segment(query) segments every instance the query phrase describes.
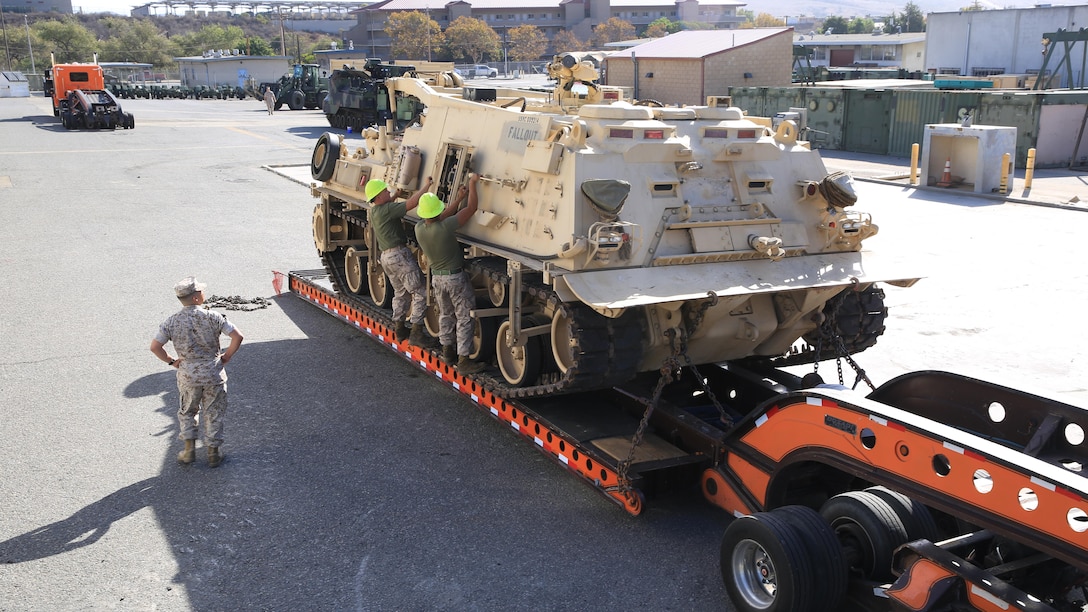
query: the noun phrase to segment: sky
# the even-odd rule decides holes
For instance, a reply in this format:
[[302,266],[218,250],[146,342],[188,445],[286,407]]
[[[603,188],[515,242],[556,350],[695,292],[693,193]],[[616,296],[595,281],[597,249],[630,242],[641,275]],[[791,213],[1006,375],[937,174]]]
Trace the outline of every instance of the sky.
[[128,0],[73,0],[72,4],[73,8],[73,12],[94,13],[106,12],[115,13],[124,16],[129,16],[132,8],[136,6],[140,6],[145,3],[135,3]]

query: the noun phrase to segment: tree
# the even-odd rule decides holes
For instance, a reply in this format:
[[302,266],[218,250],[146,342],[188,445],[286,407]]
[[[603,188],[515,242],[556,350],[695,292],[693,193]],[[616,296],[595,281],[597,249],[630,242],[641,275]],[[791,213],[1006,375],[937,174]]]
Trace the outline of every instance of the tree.
[[925,32],[925,18],[919,7],[913,1],[908,1],[904,7],[903,14],[904,32]]
[[[392,59],[431,59],[432,55],[440,50],[445,40],[439,24],[425,13],[418,11],[403,11],[391,13],[385,25],[384,32],[390,38]],[[426,58],[421,56],[426,53]]]
[[177,46],[158,30],[149,19],[127,19],[108,17],[101,19],[111,34],[102,44],[101,58],[105,61],[122,61],[148,63],[158,66],[166,66],[175,64],[173,58],[181,53]]
[[667,17],[660,17],[649,24],[643,34],[646,37],[655,38],[678,32],[683,28],[679,22],[669,20]]
[[233,25],[223,26],[216,24],[204,26],[195,32],[175,36],[174,40],[177,45],[181,55],[190,56],[198,56],[209,50],[218,49],[228,50],[233,49],[241,49],[245,47],[245,33],[239,26]]
[[630,23],[615,17],[613,17],[595,27],[591,41],[593,46],[597,48],[603,48],[605,44],[620,41],[629,40],[635,37],[636,33],[634,26]]
[[274,54],[272,45],[266,40],[259,36],[254,36],[250,37],[247,37],[245,49],[247,55],[256,56],[269,56]]
[[861,34],[871,33],[874,29],[875,25],[872,19],[866,18],[855,18],[848,23],[848,33]]
[[446,46],[455,59],[461,57],[469,59],[473,63],[481,63],[485,57],[498,57],[501,52],[501,37],[482,20],[465,16],[461,16],[452,22],[445,32]]
[[754,20],[754,27],[764,28],[765,27],[780,27],[785,25],[785,21],[767,13],[759,13]]
[[554,35],[552,39],[552,45],[555,54],[560,54],[570,52],[577,52],[585,50],[587,46],[586,43],[577,38],[578,37],[568,30],[561,30]]
[[824,33],[837,34],[843,34],[848,33],[849,25],[847,21],[843,17],[837,16],[833,16],[826,19],[823,24]]
[[531,61],[538,60],[546,51],[548,42],[546,37],[537,27],[530,25],[523,25],[508,30],[507,37],[509,59],[516,61]]
[[57,63],[87,62],[93,61],[93,56],[98,47],[98,42],[92,33],[72,17],[65,17],[60,19],[41,21],[34,24],[34,32],[42,42],[44,53],[54,52]]

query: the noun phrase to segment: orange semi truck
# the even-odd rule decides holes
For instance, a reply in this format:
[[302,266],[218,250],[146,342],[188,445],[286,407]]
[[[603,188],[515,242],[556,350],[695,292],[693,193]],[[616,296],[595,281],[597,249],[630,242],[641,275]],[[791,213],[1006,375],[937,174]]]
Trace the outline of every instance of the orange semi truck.
[[92,129],[98,128],[113,129],[120,127],[126,129],[134,128],[134,118],[131,113],[123,112],[118,101],[105,87],[102,68],[96,64],[55,64],[45,72],[45,93],[52,98],[53,114],[61,119],[62,125],[67,129],[85,128]]

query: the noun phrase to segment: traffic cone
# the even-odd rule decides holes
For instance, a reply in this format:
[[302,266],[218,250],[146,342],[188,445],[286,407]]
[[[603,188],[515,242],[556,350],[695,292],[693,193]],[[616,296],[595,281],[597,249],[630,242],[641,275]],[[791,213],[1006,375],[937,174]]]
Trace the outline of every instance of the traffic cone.
[[941,179],[935,184],[939,187],[947,188],[952,186],[951,167],[950,162],[950,158],[946,158],[946,164],[945,164]]

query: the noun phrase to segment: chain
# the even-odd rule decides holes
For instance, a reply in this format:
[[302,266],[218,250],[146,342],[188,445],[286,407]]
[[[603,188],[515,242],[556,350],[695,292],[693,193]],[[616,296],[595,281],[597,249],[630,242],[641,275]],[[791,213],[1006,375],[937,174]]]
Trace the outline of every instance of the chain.
[[700,325],[708,309],[718,303],[717,295],[710,291],[707,297],[692,316],[686,331],[675,328],[667,329],[664,333],[672,349],[671,353],[664,361],[660,369],[660,376],[650,400],[640,399],[647,408],[632,439],[632,445],[626,459],[620,462],[617,471],[620,490],[626,493],[631,492],[629,469],[634,460],[636,450],[642,442],[653,412],[658,404],[665,387],[676,380],[676,375],[686,364],[700,383],[704,391],[717,407],[725,424],[732,425],[734,421],[726,415],[724,408],[718,401],[704,379],[692,363],[686,351],[686,340]]
[[[814,364],[814,373],[818,374],[818,369],[823,349],[823,343],[825,336],[830,339],[836,354],[836,365],[839,385],[845,385],[842,361],[845,360],[857,374],[852,388],[856,389],[859,383],[864,381],[873,391],[875,387],[865,372],[849,354],[842,336],[838,333],[836,320],[839,309],[844,301],[838,300],[821,325],[821,333],[817,333],[817,343]],[[853,289],[857,293],[859,285],[857,279],[852,279]]]
[[225,297],[216,295],[212,295],[205,301],[205,305],[210,308],[221,308],[226,310],[249,311],[266,308],[272,304],[268,299],[260,297],[249,299],[238,296],[233,296]]

